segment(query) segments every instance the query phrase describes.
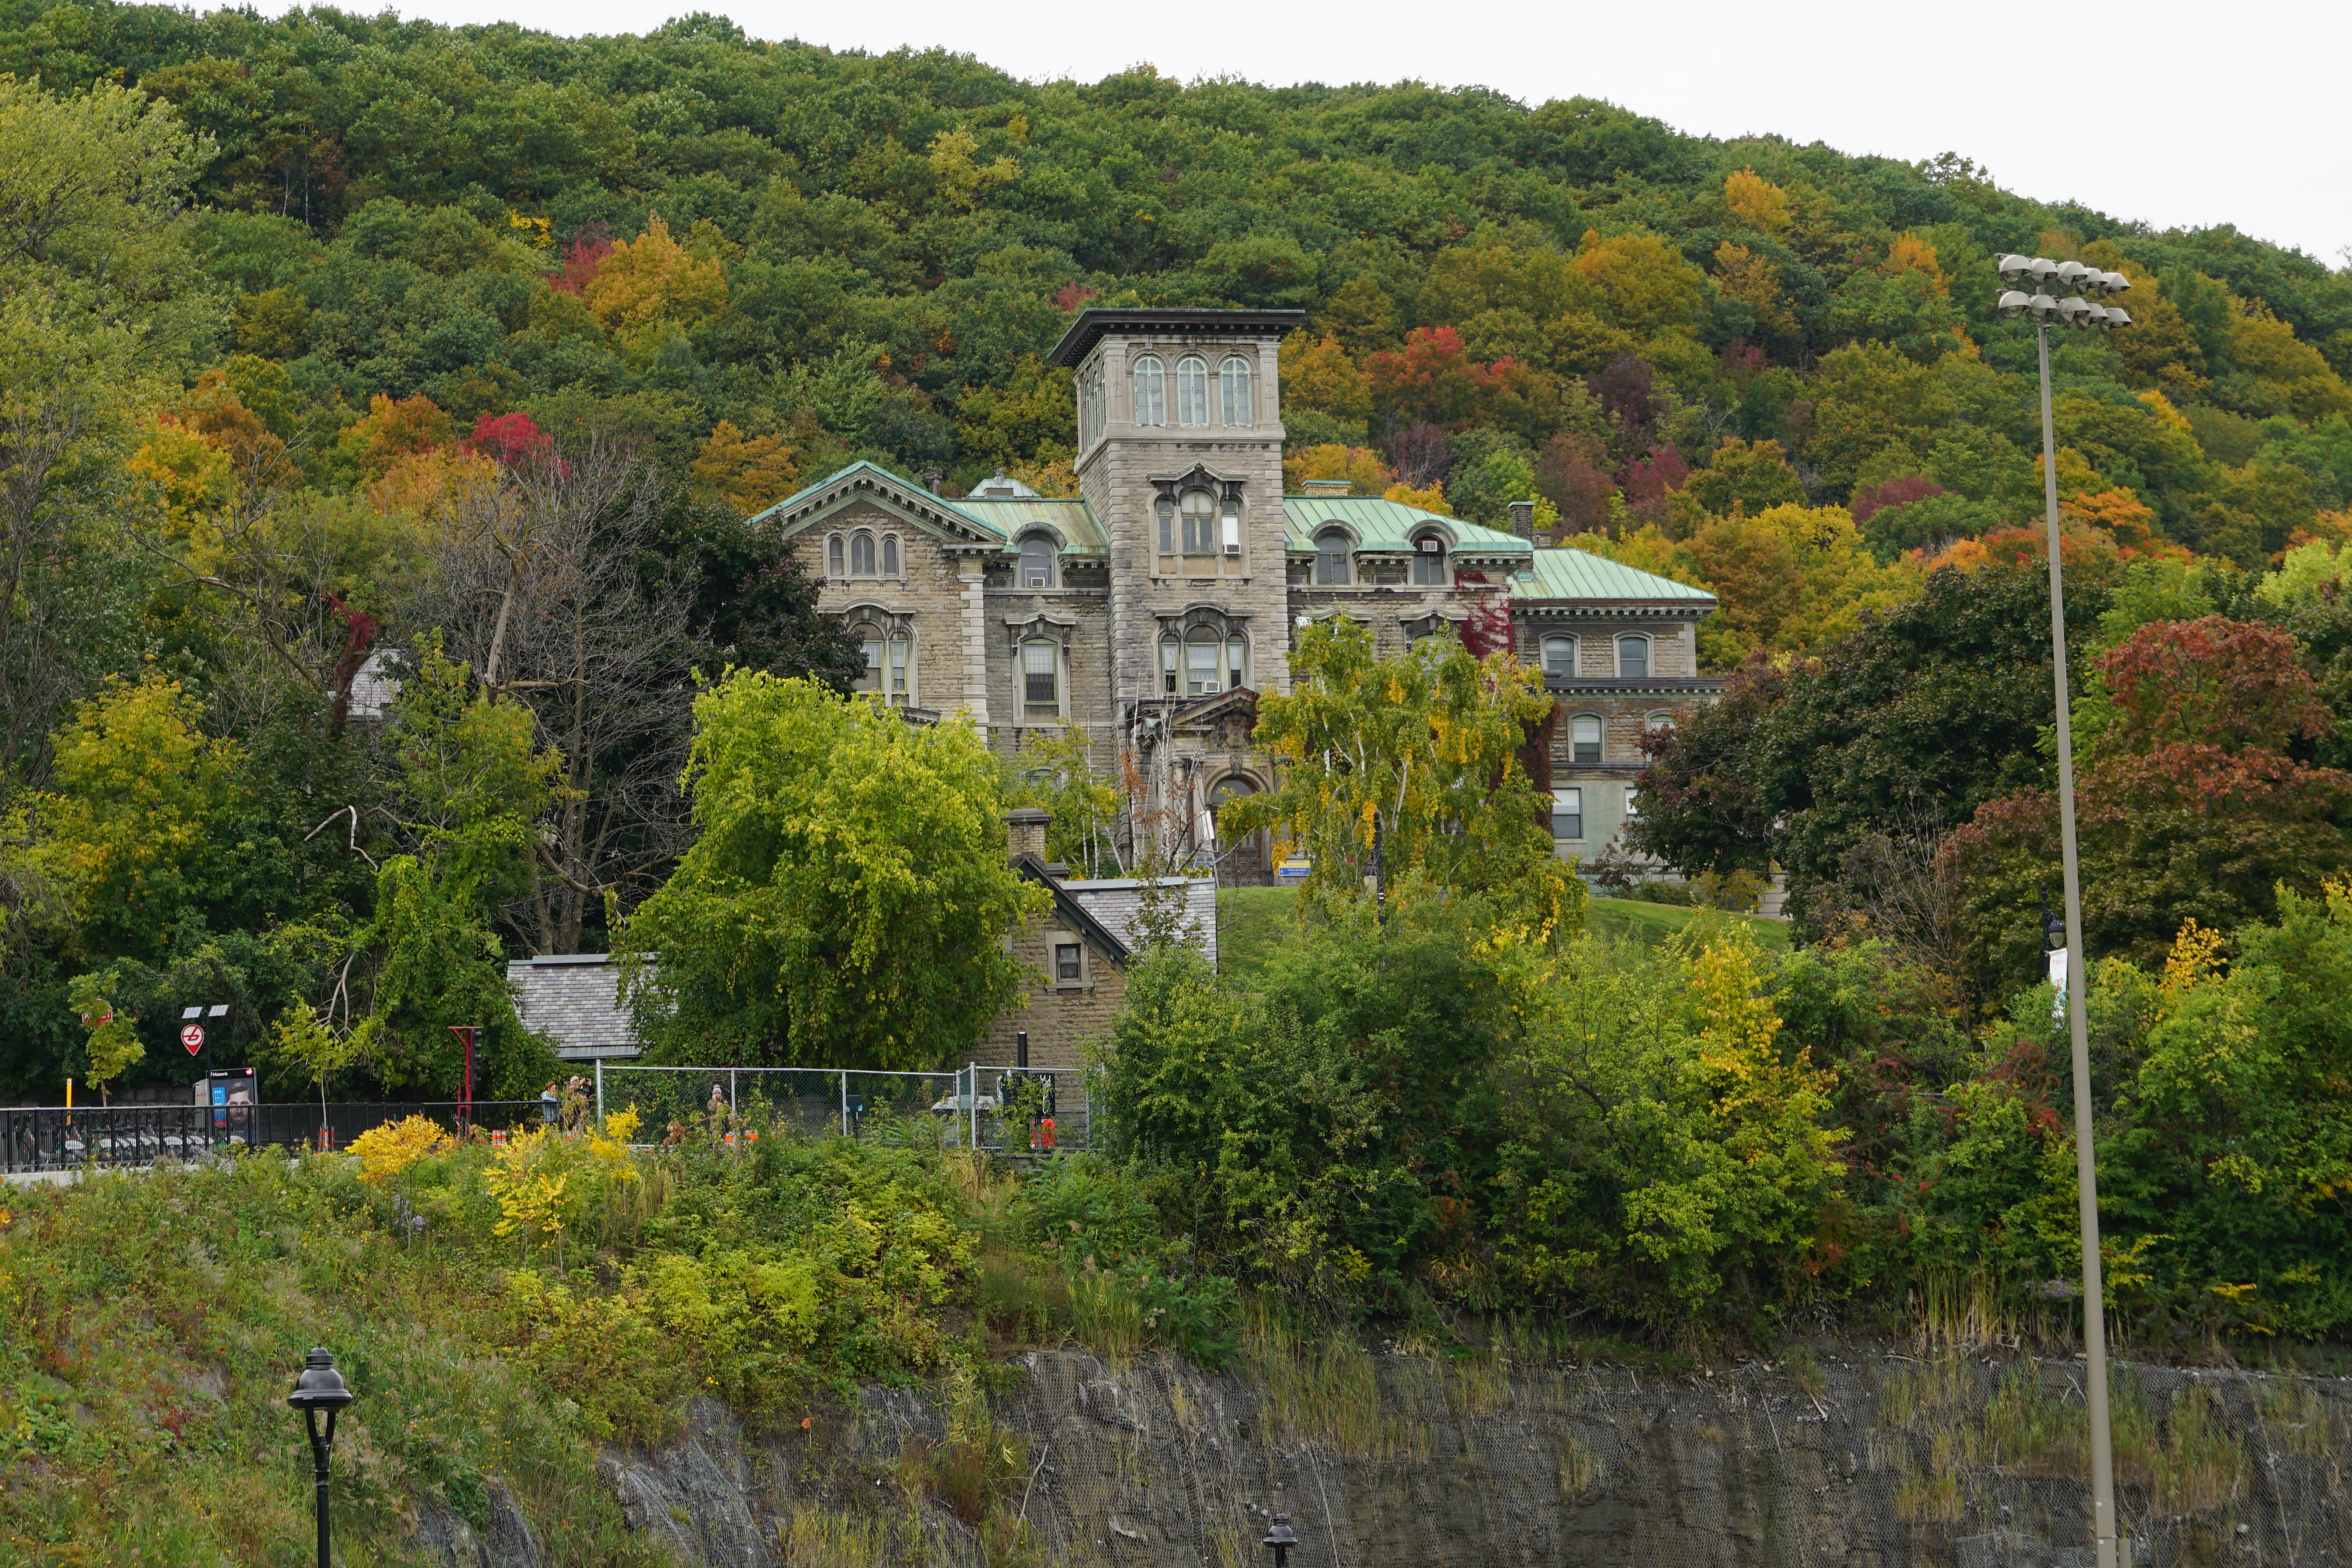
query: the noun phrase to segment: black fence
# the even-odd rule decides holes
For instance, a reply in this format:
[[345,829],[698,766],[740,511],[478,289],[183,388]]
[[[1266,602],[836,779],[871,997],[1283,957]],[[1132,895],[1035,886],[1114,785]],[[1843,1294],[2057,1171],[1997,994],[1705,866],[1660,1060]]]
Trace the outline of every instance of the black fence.
[[[0,1109],[0,1173],[65,1170],[87,1166],[126,1167],[205,1158],[221,1152],[261,1148],[343,1148],[362,1131],[417,1115],[454,1130],[466,1109],[456,1103],[334,1103],[280,1104],[194,1105]],[[469,1110],[474,1125],[491,1131],[534,1123],[542,1113],[540,1100],[476,1101]]]

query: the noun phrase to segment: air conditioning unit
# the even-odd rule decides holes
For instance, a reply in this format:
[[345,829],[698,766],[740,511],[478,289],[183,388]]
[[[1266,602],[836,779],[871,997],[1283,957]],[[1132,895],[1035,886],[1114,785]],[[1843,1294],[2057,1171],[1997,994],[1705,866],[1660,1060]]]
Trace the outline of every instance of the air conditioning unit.
[[1223,554],[1230,557],[1239,557],[1243,552],[1241,543],[1237,541],[1227,541],[1223,546]]

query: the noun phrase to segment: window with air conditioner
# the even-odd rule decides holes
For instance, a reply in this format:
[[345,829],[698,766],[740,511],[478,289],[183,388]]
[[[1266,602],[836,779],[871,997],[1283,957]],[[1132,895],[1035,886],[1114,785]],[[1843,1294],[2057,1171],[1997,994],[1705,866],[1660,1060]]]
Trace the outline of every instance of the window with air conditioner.
[[1415,585],[1433,586],[1445,584],[1448,581],[1444,540],[1436,535],[1425,534],[1415,540],[1412,562],[1412,581]]

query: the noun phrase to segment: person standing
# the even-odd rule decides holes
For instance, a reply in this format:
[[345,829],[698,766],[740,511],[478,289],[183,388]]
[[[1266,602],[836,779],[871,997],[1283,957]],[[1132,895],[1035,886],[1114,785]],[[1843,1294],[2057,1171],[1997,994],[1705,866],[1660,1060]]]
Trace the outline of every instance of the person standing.
[[543,1089],[540,1100],[542,1125],[552,1126],[559,1121],[560,1099],[554,1080],[549,1080]]

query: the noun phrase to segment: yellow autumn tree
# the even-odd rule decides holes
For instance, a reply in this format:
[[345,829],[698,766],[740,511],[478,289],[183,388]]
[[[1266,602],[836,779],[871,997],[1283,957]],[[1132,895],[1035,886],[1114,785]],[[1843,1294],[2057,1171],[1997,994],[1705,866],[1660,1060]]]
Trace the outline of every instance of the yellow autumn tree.
[[1752,231],[1775,236],[1790,226],[1790,212],[1786,194],[1779,187],[1753,172],[1752,168],[1743,168],[1727,177],[1723,190],[1724,204],[1737,220]]
[[1653,233],[1634,232],[1602,239],[1596,231],[1587,230],[1575,260],[1578,271],[1601,293],[1617,325],[1643,337],[1688,326],[1705,299],[1705,276],[1683,259],[1680,252]]
[[1277,358],[1283,405],[1319,410],[1342,419],[1364,419],[1370,406],[1367,378],[1339,341],[1329,335],[1311,340],[1304,330],[1292,332],[1282,343]]
[[801,470],[799,449],[782,433],[750,437],[730,421],[719,420],[689,468],[698,489],[722,500],[745,516],[756,514],[794,492]]
[[1306,480],[1348,480],[1351,495],[1382,495],[1396,482],[1393,475],[1374,449],[1337,444],[1326,444],[1305,447],[1285,457],[1284,465],[1286,487],[1296,493]]
[[583,290],[586,301],[599,321],[625,345],[647,350],[669,330],[687,331],[724,310],[730,299],[723,261],[716,253],[702,260],[674,238],[661,216],[652,215],[646,232],[634,240],[616,243]]
[[929,145],[925,158],[936,183],[935,188],[942,201],[956,211],[970,211],[984,200],[991,192],[1017,179],[1021,171],[1017,161],[1003,154],[983,165],[974,157],[979,144],[971,132],[960,127],[938,133]]

